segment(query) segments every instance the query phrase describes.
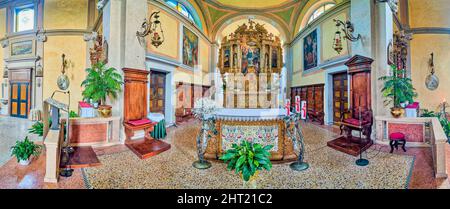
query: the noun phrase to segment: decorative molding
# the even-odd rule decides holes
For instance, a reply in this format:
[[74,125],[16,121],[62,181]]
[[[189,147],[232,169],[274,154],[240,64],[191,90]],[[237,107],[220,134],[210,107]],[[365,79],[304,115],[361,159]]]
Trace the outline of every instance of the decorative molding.
[[1,44],[2,48],[5,48],[9,46],[9,39],[6,37],[5,39],[1,41]]
[[110,0],[99,0],[97,4],[97,9],[100,11],[102,11],[105,6],[108,2]]
[[46,42],[47,40],[47,36],[44,31],[43,31],[39,29],[38,30],[36,34],[36,40],[40,42]]
[[415,28],[407,29],[406,32],[414,34],[450,34],[450,28],[432,27],[421,27],[419,28]]
[[87,33],[83,34],[83,38],[85,42],[87,42],[92,41],[97,39],[98,35],[98,33],[96,32],[90,32],[92,33]]

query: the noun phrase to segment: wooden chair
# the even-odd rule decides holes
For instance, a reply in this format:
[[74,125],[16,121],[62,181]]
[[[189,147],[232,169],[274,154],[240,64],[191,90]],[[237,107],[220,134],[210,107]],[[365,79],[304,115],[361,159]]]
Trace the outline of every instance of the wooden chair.
[[[351,138],[352,136],[352,131],[355,130],[360,131],[365,136],[367,140],[370,140],[370,138],[372,131],[373,119],[373,115],[371,110],[361,110],[361,111],[355,108],[353,108],[353,109],[345,111],[341,114],[341,116],[339,124],[341,132],[340,131],[341,136],[345,130],[347,138]],[[344,116],[349,115],[352,117],[347,118]]]

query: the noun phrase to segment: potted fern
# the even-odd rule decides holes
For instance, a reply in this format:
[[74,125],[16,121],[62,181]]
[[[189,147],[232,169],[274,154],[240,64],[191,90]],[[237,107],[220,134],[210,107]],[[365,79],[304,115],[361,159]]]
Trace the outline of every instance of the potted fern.
[[228,164],[227,169],[230,171],[235,170],[235,173],[240,175],[243,180],[245,185],[252,179],[254,183],[255,178],[258,174],[258,172],[264,169],[270,171],[272,164],[269,158],[271,155],[269,151],[272,149],[273,145],[268,145],[263,147],[262,145],[257,143],[253,143],[243,140],[240,145],[233,144],[231,149],[229,149],[219,158]]
[[384,102],[385,106],[389,105],[389,104],[393,103],[393,107],[391,109],[391,113],[393,117],[397,118],[403,115],[405,111],[404,110],[404,105],[402,104],[409,103],[413,103],[414,98],[418,96],[412,84],[412,80],[405,76],[405,69],[397,69],[396,65],[391,65],[391,69],[392,71],[391,75],[380,77],[379,80],[383,81],[384,85],[381,90],[383,95],[386,99]]
[[28,135],[23,141],[17,141],[15,146],[11,147],[11,156],[16,156],[17,160],[20,165],[29,165],[32,159],[32,156],[37,157],[39,156],[43,148],[43,146],[42,145],[38,145],[28,139]]
[[95,102],[99,102],[100,104],[98,107],[99,114],[103,117],[110,117],[112,108],[110,105],[106,105],[106,97],[108,96],[112,99],[116,99],[118,95],[122,90],[121,86],[123,83],[122,75],[114,68],[107,68],[103,62],[98,62],[91,67],[93,68],[87,68],[86,71],[87,73],[86,78],[81,85],[84,89],[82,93],[84,100],[89,100],[91,99]]

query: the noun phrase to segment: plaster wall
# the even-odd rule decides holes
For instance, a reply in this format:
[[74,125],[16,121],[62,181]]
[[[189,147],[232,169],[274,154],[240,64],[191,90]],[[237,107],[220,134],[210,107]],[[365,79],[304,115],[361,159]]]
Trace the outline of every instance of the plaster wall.
[[43,25],[46,30],[57,29],[86,29],[88,22],[88,0],[72,0],[68,1],[58,0],[45,0],[44,13],[44,21]]
[[447,0],[430,0],[426,1],[426,3],[422,0],[409,0],[408,6],[409,12],[410,26],[411,28],[426,27],[443,27],[450,28],[450,19],[449,15],[450,7],[450,2]]
[[[87,56],[86,45],[82,36],[50,36],[45,44],[43,60],[44,66],[43,93],[43,98],[45,99],[51,96],[54,91],[58,89],[56,82],[57,78],[61,73],[61,55],[64,53],[70,64],[66,72],[70,80],[70,85],[69,89],[71,93],[71,98],[70,109],[77,112],[78,105],[78,101],[82,101],[81,88],[81,82],[85,79],[86,57]],[[67,101],[67,97],[60,94],[55,99],[65,102]]]
[[[438,105],[445,99],[450,102],[450,73],[449,69],[450,63],[450,34],[419,34],[413,36],[413,40],[411,42],[411,78],[418,94],[418,98],[417,99],[420,103],[421,108],[424,108],[435,111]],[[425,79],[430,73],[430,69],[428,63],[432,52],[434,53],[435,75],[439,78],[440,82],[439,87],[433,91],[428,90],[425,85]]]

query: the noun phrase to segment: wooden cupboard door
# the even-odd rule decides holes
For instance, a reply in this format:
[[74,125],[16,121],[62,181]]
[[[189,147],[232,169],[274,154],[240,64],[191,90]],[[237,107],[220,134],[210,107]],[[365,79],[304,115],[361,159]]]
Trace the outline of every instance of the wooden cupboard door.
[[12,117],[27,118],[30,106],[30,86],[29,82],[24,82],[22,83],[12,83],[10,84],[11,90],[11,101],[10,114]]
[[164,114],[165,106],[165,85],[166,75],[167,74],[158,72],[152,71],[151,70],[150,81],[150,112],[156,113],[160,113]]
[[349,107],[348,96],[348,77],[347,73],[340,73],[342,74],[337,74],[333,75],[333,116],[334,122],[339,122],[341,117],[341,115],[346,109],[347,111]]

